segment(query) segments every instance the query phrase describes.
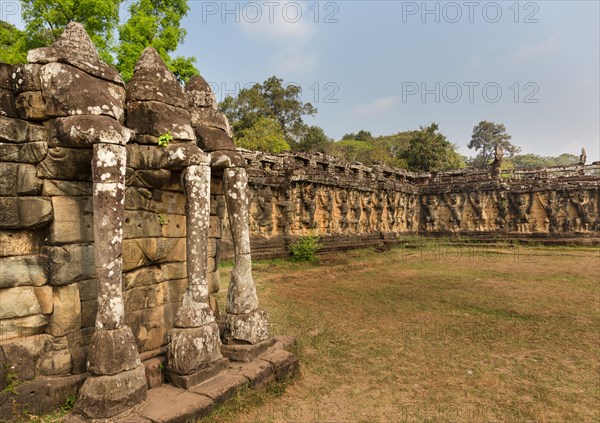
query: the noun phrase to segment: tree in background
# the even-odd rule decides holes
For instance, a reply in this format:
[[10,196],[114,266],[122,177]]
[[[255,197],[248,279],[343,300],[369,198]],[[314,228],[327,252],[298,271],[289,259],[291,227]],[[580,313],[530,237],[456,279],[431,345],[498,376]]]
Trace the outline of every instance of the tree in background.
[[25,32],[21,31],[14,26],[4,21],[0,21],[0,62],[12,64],[25,63],[28,49],[27,46],[27,37]]
[[299,151],[311,153],[321,152],[322,153],[326,152],[329,145],[333,143],[333,140],[327,137],[323,129],[317,126],[307,126],[299,141],[295,145],[295,149]]
[[308,132],[308,127],[303,120],[303,116],[314,116],[318,111],[309,103],[301,102],[301,88],[293,84],[283,85],[283,79],[272,76],[262,84],[256,84],[249,88],[241,89],[236,98],[229,96],[220,104],[221,110],[227,115],[235,133],[251,127],[262,117],[269,117],[278,122],[288,144],[295,149],[302,140],[303,135]]
[[199,74],[194,65],[196,61],[195,57],[184,58],[180,56],[172,58],[171,55],[184,40],[188,32],[180,26],[182,18],[186,16],[189,9],[187,0],[139,0],[129,6],[130,17],[124,24],[119,26],[119,43],[116,48],[117,68],[126,82],[130,80],[136,63],[144,49],[149,46],[154,47],[170,69],[181,82],[186,82],[190,77]]
[[282,130],[278,122],[272,118],[268,117],[261,117],[250,127],[240,130],[235,138],[235,142],[236,146],[250,150],[262,151],[276,154],[290,149],[289,145],[286,141]]
[[348,140],[365,141],[365,142],[369,141],[373,139],[371,132],[363,130],[361,130],[357,133],[353,133],[345,134],[342,138],[342,140]]
[[504,125],[485,121],[481,121],[473,130],[472,138],[468,146],[469,149],[474,149],[480,153],[471,161],[472,166],[482,168],[487,166],[494,158],[497,146],[501,146],[504,156],[509,158],[520,151],[520,148],[510,143],[511,135],[508,134]]
[[574,165],[579,162],[579,157],[572,154],[565,154],[555,157],[546,157],[533,154],[523,154],[521,155],[515,155],[511,158],[508,159],[503,162],[503,167],[510,168],[525,169],[540,168],[554,166],[565,166]]
[[[129,6],[130,17],[124,24],[119,26],[119,8],[123,0],[21,0],[22,17],[26,24],[25,31],[21,31],[8,23],[0,21],[0,61],[11,63],[25,63],[28,49],[52,45],[70,21],[77,21],[83,25],[96,47],[102,60],[110,64],[115,64],[126,81],[130,80],[135,65],[145,47],[153,46],[181,82],[198,73],[194,65],[196,58],[172,57],[170,55],[185,38],[187,32],[179,25],[189,9],[187,0],[137,0]],[[119,42],[115,43],[113,35],[118,26],[119,32]]]
[[439,127],[437,123],[433,123],[425,128],[421,127],[419,131],[415,131],[408,148],[404,154],[407,163],[410,170],[428,172],[459,168],[464,167],[464,161],[461,155],[457,154],[455,145],[448,141],[444,135],[438,132]]

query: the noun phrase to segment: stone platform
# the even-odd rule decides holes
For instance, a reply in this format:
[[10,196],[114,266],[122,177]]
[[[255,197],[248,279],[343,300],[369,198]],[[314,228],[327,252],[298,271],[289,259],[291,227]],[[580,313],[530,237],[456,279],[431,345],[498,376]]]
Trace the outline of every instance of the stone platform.
[[[216,407],[235,395],[237,391],[246,386],[250,386],[256,389],[271,381],[282,381],[295,375],[299,371],[298,359],[290,352],[296,339],[287,336],[276,338],[274,343],[263,352],[251,361],[230,361],[227,367],[215,376],[187,390],[178,388],[169,384],[149,389],[146,401],[120,417],[96,422],[101,423],[183,423],[192,422],[207,415]],[[77,416],[69,415],[62,421],[66,423],[84,423]]]

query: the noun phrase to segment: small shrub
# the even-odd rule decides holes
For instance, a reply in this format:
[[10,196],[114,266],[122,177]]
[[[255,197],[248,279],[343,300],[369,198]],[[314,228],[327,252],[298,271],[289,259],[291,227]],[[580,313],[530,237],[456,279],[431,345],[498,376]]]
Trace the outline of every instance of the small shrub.
[[319,236],[315,235],[308,235],[300,237],[293,242],[290,246],[290,250],[292,258],[292,261],[299,262],[311,262],[316,260],[316,254],[322,247]]
[[165,226],[168,222],[168,219],[162,214],[157,214],[158,219],[161,226]]
[[67,413],[73,410],[75,403],[77,397],[74,395],[69,395],[65,400],[65,402],[61,408],[62,413]]
[[167,132],[159,136],[158,141],[158,146],[164,148],[168,146],[173,139],[173,136],[169,133],[171,132]]

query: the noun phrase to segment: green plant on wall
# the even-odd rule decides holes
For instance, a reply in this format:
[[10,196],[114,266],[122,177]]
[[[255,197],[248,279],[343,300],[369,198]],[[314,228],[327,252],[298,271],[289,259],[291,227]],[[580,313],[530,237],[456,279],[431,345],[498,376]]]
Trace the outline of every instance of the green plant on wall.
[[159,136],[158,141],[158,146],[164,148],[168,146],[173,139],[173,136],[169,133],[171,132],[167,132]]
[[316,260],[316,254],[322,247],[320,241],[320,237],[317,235],[305,235],[307,236],[302,236],[295,240],[289,247],[292,258],[292,261],[299,262],[312,262]]
[[1,392],[0,390],[0,395],[10,392],[16,394],[15,388],[19,385],[18,375],[14,369],[14,366],[12,366],[7,362],[4,367],[4,377],[6,386]]
[[166,225],[168,223],[168,219],[162,214],[157,214],[158,220],[159,220],[159,224],[162,226]]

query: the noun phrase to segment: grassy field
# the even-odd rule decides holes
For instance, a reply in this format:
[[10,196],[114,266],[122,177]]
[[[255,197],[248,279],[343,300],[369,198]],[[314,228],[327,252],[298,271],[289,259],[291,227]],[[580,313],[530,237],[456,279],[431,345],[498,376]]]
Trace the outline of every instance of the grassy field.
[[[396,248],[385,253],[363,250],[321,256],[318,264],[297,264],[284,261],[256,262],[254,274],[262,307],[270,312],[275,333],[296,335],[302,375],[285,388],[275,384],[260,392],[246,391],[213,413],[208,420],[212,423],[241,422],[567,422],[590,423],[600,421],[600,254],[599,248],[515,247],[510,246],[450,247],[431,243]],[[222,271],[222,292],[218,298],[223,305],[230,266],[226,266]]]

